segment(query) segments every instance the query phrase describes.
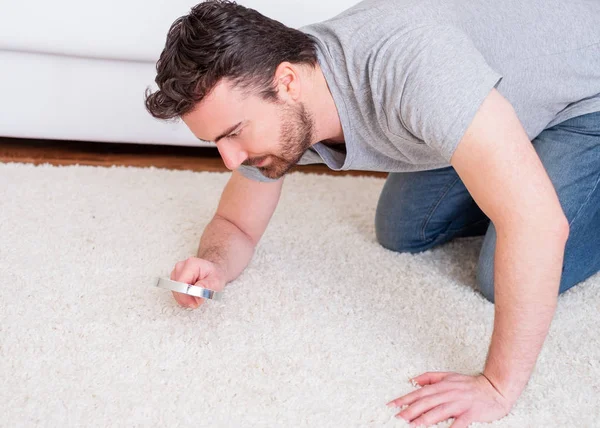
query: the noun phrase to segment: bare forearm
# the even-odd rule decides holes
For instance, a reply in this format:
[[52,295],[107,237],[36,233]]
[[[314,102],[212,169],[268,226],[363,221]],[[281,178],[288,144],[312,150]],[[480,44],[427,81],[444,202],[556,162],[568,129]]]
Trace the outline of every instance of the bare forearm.
[[200,241],[198,252],[198,257],[212,262],[218,265],[223,269],[227,282],[232,281],[240,275],[249,263],[254,253],[255,245],[248,235],[247,235],[231,222],[223,218],[216,216],[206,227]]
[[495,314],[493,334],[484,373],[506,398],[514,403],[528,382],[548,332],[556,307],[561,276],[566,238],[559,232],[550,232],[524,227],[507,231],[498,230],[495,257]]

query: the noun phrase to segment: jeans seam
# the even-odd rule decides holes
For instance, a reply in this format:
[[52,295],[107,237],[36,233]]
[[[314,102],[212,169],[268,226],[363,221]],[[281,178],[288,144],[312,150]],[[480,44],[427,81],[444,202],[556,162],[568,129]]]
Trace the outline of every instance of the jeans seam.
[[[472,227],[480,223],[487,222],[491,219],[487,218],[484,218],[479,220],[478,220],[466,226],[462,227],[458,229],[453,229],[452,232],[455,233],[460,232],[464,230]],[[441,236],[445,236],[448,235],[448,231],[438,234]]]
[[598,185],[600,182],[600,175],[599,173],[595,184],[593,187],[586,197],[585,201],[580,205],[579,209],[572,219],[569,223],[569,227],[573,226],[572,225],[579,216],[591,198],[591,195],[595,192],[598,187]]
[[433,215],[435,211],[450,190],[460,179],[460,177],[456,177],[456,179],[447,186],[443,193],[438,200],[437,203],[432,206],[432,208],[426,217],[421,230],[421,236],[423,241],[427,240],[425,236],[425,230]]

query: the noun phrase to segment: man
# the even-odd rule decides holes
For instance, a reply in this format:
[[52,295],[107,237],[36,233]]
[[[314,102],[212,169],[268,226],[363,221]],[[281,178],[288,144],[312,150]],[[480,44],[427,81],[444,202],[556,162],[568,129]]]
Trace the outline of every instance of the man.
[[[394,251],[420,252],[460,236],[485,235],[476,276],[482,295],[495,304],[494,329],[484,371],[476,377],[452,373],[426,373],[413,379],[423,387],[389,404],[408,407],[397,415],[415,424],[434,424],[454,416],[453,428],[499,419],[508,413],[528,382],[553,317],[558,295],[600,270],[600,42],[600,2],[581,0],[440,1],[366,0],[327,21],[293,29],[234,3],[215,1],[202,2],[173,24],[157,66],[158,92],[147,93],[146,108],[157,119],[181,118],[198,139],[215,142],[227,167],[233,171],[215,215],[202,236],[197,256],[177,263],[170,278],[220,291],[246,268],[276,206],[285,174],[293,165],[322,162],[335,170],[373,170],[390,172],[379,201],[375,218],[377,238],[382,245]],[[203,299],[173,293],[180,305],[196,307]]]

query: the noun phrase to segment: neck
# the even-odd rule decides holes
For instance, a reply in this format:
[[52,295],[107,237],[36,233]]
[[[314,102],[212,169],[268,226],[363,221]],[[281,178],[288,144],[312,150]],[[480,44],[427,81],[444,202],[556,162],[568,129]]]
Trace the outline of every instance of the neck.
[[344,143],[344,136],[337,108],[324,75],[318,63],[313,73],[313,81],[312,96],[310,102],[313,115],[315,122],[315,143],[325,140],[330,143]]

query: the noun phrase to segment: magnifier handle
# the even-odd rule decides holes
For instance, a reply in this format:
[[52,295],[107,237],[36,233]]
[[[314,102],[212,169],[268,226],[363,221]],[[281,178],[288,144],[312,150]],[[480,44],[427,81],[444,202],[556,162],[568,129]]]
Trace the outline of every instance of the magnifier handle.
[[181,282],[175,281],[162,277],[158,279],[156,286],[162,288],[181,293],[193,296],[211,300],[221,300],[223,293],[205,288]]

